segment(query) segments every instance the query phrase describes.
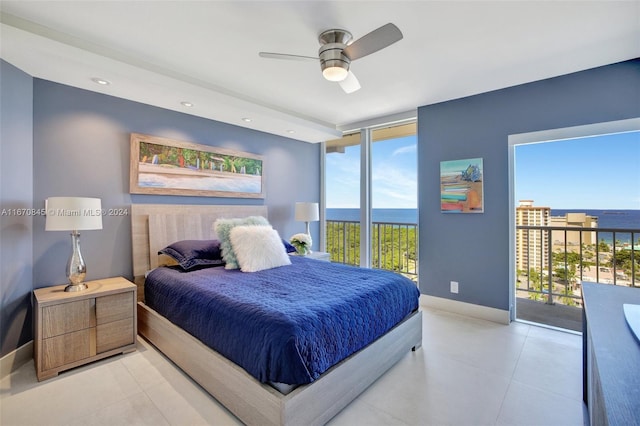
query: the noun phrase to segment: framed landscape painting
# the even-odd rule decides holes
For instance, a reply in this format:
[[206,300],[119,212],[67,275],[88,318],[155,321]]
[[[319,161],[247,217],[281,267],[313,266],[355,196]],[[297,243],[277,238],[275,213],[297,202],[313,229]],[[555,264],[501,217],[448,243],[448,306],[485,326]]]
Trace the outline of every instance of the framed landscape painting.
[[470,159],[443,161],[440,164],[440,177],[441,213],[484,213],[483,182],[483,162],[482,158]]
[[248,198],[265,198],[264,163],[262,156],[249,153],[136,133],[131,133],[130,194],[148,194]]

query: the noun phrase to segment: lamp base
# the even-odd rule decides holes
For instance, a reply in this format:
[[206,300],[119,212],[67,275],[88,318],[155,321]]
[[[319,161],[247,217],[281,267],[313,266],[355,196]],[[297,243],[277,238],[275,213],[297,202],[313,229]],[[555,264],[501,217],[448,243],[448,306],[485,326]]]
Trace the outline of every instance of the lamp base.
[[68,261],[67,266],[66,274],[70,284],[65,288],[65,292],[78,292],[86,290],[88,288],[84,281],[86,274],[86,267],[80,249],[80,234],[75,230],[71,233],[72,241],[72,247],[73,247],[71,256]]
[[64,291],[67,292],[76,292],[83,291],[88,289],[88,287],[85,283],[82,283],[78,284],[70,284],[65,287]]

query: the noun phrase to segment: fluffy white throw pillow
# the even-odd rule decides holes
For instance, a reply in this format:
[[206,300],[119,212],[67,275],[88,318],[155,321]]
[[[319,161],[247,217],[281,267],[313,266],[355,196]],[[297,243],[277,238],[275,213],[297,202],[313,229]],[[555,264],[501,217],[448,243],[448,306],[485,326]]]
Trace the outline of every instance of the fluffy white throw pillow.
[[230,232],[230,241],[237,258],[240,268],[242,272],[255,272],[263,270],[291,264],[290,258],[286,251],[281,238],[277,232],[270,226],[235,226]]
[[239,265],[230,240],[230,232],[233,227],[243,225],[269,225],[267,219],[261,216],[252,216],[244,218],[235,218],[227,219],[221,218],[216,220],[213,226],[216,234],[221,243],[222,256],[225,262],[225,269],[238,269]]

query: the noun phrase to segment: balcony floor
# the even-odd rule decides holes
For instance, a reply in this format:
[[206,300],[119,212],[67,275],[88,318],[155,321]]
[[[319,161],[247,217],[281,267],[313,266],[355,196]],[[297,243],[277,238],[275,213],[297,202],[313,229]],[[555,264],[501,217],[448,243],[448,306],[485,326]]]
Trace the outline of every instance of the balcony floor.
[[581,308],[559,304],[549,305],[545,303],[524,298],[516,298],[516,315],[517,319],[529,321],[535,323],[542,324],[573,331],[582,332],[582,310]]

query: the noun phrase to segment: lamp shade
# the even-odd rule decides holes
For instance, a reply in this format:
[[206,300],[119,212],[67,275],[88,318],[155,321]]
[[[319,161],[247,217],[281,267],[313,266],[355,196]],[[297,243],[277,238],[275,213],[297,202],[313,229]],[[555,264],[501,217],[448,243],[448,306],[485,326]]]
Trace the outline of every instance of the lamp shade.
[[46,218],[45,231],[97,230],[102,229],[102,219],[101,200],[97,198],[69,197],[51,197],[47,199],[46,210]]
[[319,219],[319,203],[303,202],[297,202],[295,205],[295,221],[301,221],[305,222],[318,221]]

